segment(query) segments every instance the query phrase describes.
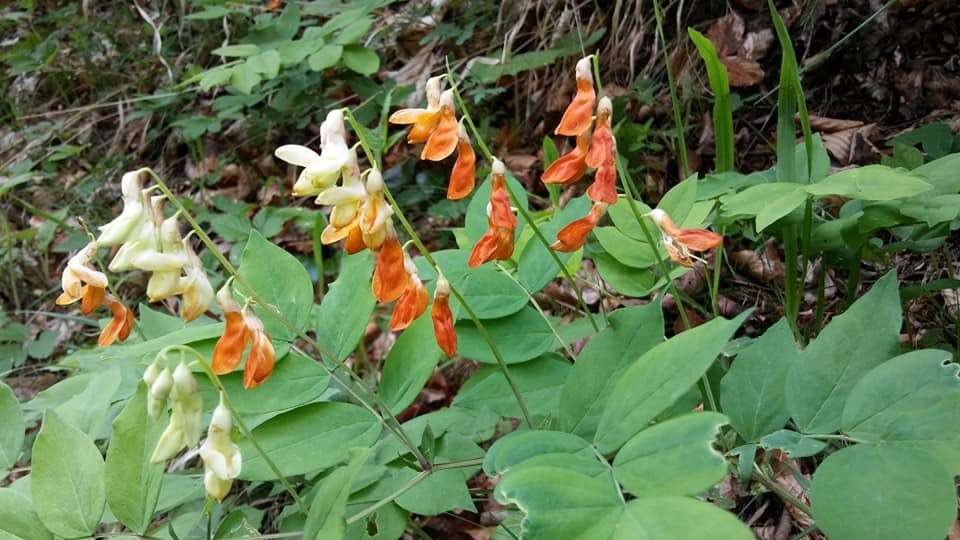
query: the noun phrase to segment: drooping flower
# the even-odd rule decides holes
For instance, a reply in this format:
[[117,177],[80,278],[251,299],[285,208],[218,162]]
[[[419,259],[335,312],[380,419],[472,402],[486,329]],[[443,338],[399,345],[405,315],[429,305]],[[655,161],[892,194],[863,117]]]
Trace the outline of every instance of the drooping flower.
[[546,169],[540,179],[546,184],[555,184],[566,185],[574,182],[582,178],[587,171],[586,157],[590,147],[591,136],[588,129],[577,136],[576,145],[572,150],[561,156]]
[[596,96],[594,88],[592,70],[592,57],[588,56],[577,62],[575,70],[577,93],[565,111],[560,123],[555,130],[555,134],[566,136],[577,136],[590,128]]
[[[359,228],[362,243],[372,250],[378,250],[388,236],[388,231],[392,230],[391,219],[393,210],[386,200],[384,193],[384,183],[381,173],[374,168],[366,172],[366,185],[367,197],[360,208]],[[357,245],[353,240],[353,246]]]
[[421,152],[421,160],[440,161],[452,154],[457,147],[459,136],[459,125],[455,116],[455,104],[452,90],[448,89],[441,94],[440,103],[439,118],[435,127],[426,142]]
[[[145,208],[122,244],[116,252],[108,265],[108,269],[112,272],[128,271],[139,267],[134,263],[143,254],[149,251],[153,257],[159,254],[159,246],[157,241],[159,221],[154,220],[154,215],[159,215],[162,221],[162,211],[156,211],[164,199],[163,196],[149,196],[150,189],[146,189],[141,192],[144,201],[149,200],[149,208]],[[147,265],[151,262],[148,258]],[[171,267],[177,264],[173,263]]]
[[172,374],[168,367],[160,367],[160,358],[156,358],[145,371],[143,376],[143,380],[148,389],[148,414],[154,419],[158,419],[166,407],[168,397],[173,385],[173,381]]
[[407,136],[408,144],[419,144],[427,141],[440,120],[440,102],[442,81],[445,76],[437,76],[429,79],[426,84],[425,90],[427,102],[427,109],[415,108],[402,109],[394,112],[389,118],[389,123],[401,125],[413,125]]
[[381,303],[388,303],[398,299],[403,293],[409,281],[409,275],[405,267],[405,254],[391,226],[382,245],[376,251],[376,261],[372,283],[373,296]]
[[89,296],[90,298],[86,302],[88,307],[97,304],[87,314],[98,307],[97,298],[101,298],[108,284],[108,280],[105,274],[93,268],[91,262],[99,246],[97,242],[93,241],[89,243],[69,259],[61,277],[61,285],[63,292],[56,300],[56,305],[68,305]]
[[348,152],[348,160],[342,169],[343,185],[331,187],[319,194],[314,202],[318,204],[333,206],[329,223],[322,233],[321,239],[324,244],[331,244],[348,237],[352,230],[359,226],[361,204],[367,197],[367,192],[362,180],[355,147]]
[[695,260],[704,261],[694,254],[713,249],[723,244],[723,236],[705,229],[688,228],[684,229],[678,227],[666,212],[660,209],[656,209],[650,212],[650,217],[661,230],[663,243],[671,260],[683,266],[692,267]]
[[251,348],[244,368],[243,381],[244,387],[248,389],[257,387],[268,379],[275,365],[275,353],[273,345],[260,319],[253,314],[252,310],[246,307],[243,311],[244,324],[251,339]]
[[184,277],[180,277],[179,291],[182,295],[180,306],[180,317],[189,322],[204,313],[214,297],[214,292],[204,269],[202,261],[193,249],[188,240],[184,239],[182,245],[187,257],[187,263],[184,267]]
[[616,142],[611,129],[612,104],[609,98],[605,96],[598,102],[596,123],[592,135],[589,149],[585,161],[588,166],[596,169],[594,183],[587,189],[587,195],[594,201],[609,204],[615,204],[617,199],[616,184]]
[[450,284],[442,274],[438,278],[435,290],[431,315],[434,329],[435,339],[438,345],[448,357],[452,357],[456,355],[457,349],[457,337],[454,326],[452,313],[449,307]]
[[221,400],[212,415],[206,439],[199,449],[199,454],[204,464],[204,484],[209,496],[221,502],[229,492],[234,479],[239,475],[242,465],[242,457],[239,447],[231,440],[232,420],[231,414],[224,404],[222,394]]
[[594,228],[607,210],[608,204],[601,202],[596,202],[592,207],[588,215],[583,218],[574,221],[564,227],[558,232],[556,241],[550,247],[554,250],[560,252],[573,252],[583,247],[586,242],[587,236]]
[[512,256],[514,247],[514,232],[517,224],[516,217],[510,207],[510,200],[506,189],[505,168],[501,160],[495,159],[492,168],[492,183],[490,199],[487,210],[488,218],[488,229],[476,244],[468,260],[468,265],[473,268],[492,260],[507,260]]
[[110,247],[124,243],[136,229],[143,218],[144,208],[142,189],[142,170],[126,172],[121,179],[121,189],[123,201],[123,209],[121,214],[105,225],[99,227],[100,234],[96,242],[103,247]]
[[349,149],[346,142],[346,132],[342,109],[332,109],[327,115],[320,128],[321,136],[321,153],[319,154],[304,146],[298,145],[285,145],[275,149],[275,156],[284,161],[304,168],[293,187],[293,195],[298,196],[318,195],[336,184],[349,159]]
[[185,250],[177,214],[162,221],[159,228],[159,252],[155,250],[147,250],[135,259],[134,264],[144,270],[153,271],[147,285],[147,294],[149,302],[158,302],[180,292],[182,270],[189,261],[188,255]]
[[446,197],[451,200],[463,199],[471,193],[475,186],[476,164],[476,156],[463,120],[460,120],[458,131],[457,158],[451,173]]
[[98,339],[98,344],[102,347],[106,347],[118,340],[124,342],[131,332],[134,315],[132,311],[115,297],[110,294],[105,294],[105,303],[111,310],[113,317],[111,321],[107,324],[101,332]]
[[175,456],[180,450],[194,446],[198,443],[202,430],[202,418],[203,412],[202,397],[199,391],[199,386],[186,363],[181,362],[174,371],[172,377],[173,381],[170,395],[172,410],[169,422],[157,443],[150,460],[152,464],[165,461]]
[[241,308],[231,294],[229,280],[215,295],[224,315],[225,323],[224,332],[218,340],[214,348],[212,356],[212,370],[218,375],[223,375],[232,372],[240,363],[243,352],[250,337],[244,319]]
[[406,328],[422,315],[426,308],[429,301],[429,297],[426,289],[419,278],[416,268],[411,259],[405,255],[404,265],[409,278],[407,284],[394,309],[390,322],[390,327],[394,332],[398,332]]
[[105,289],[88,284],[83,286],[82,291],[81,307],[80,310],[82,314],[87,315],[92,313],[101,306],[103,305],[105,298]]

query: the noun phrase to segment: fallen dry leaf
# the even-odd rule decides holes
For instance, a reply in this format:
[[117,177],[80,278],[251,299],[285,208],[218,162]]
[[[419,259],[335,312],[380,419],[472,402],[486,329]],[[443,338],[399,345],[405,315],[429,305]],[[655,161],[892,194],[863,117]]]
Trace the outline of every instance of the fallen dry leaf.
[[734,251],[730,255],[730,260],[736,267],[744,269],[750,276],[764,283],[771,283],[783,280],[785,273],[785,267],[773,243],[767,243],[762,252],[751,250]]
[[708,30],[706,35],[714,45],[721,60],[727,68],[730,85],[736,87],[752,86],[763,80],[764,72],[756,60],[762,56],[770,46],[773,36],[770,30],[746,33],[744,20],[735,12],[731,12],[713,23]]

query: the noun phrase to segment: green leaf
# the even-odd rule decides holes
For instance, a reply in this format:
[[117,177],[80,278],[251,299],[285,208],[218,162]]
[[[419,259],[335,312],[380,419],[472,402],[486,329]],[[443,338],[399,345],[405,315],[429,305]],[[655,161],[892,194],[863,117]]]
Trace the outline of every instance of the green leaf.
[[[509,277],[492,265],[486,265],[471,270],[464,277],[463,281],[455,285],[479,318],[484,319],[491,319],[505,317],[521,310],[528,303],[528,298],[525,292]],[[455,309],[459,303],[455,298],[451,303],[451,309]],[[464,251],[460,251],[465,256],[469,255]]]
[[[663,286],[666,282],[663,278],[659,278],[654,268],[636,268],[625,265],[605,252],[597,252],[590,255],[600,275],[608,286],[627,296],[642,297],[648,296],[656,289]],[[670,270],[670,279],[675,279],[686,273],[690,269],[678,265]]]
[[[276,308],[285,319],[301,330],[306,328],[313,305],[313,285],[306,270],[296,258],[278,246],[268,241],[259,232],[252,230],[242,255],[239,271],[239,275],[255,292],[262,301]],[[255,309],[258,317],[262,318],[265,328],[273,340],[287,341],[292,339],[296,334],[281,322],[270,310],[258,305]],[[241,287],[241,292],[249,296],[252,294]]]
[[367,460],[370,454],[369,448],[351,449],[349,462],[344,466],[337,468],[322,480],[311,504],[304,528],[304,538],[315,540],[339,540],[343,538],[346,530],[345,514],[347,501],[354,481],[362,466]]
[[787,373],[790,366],[799,361],[800,351],[796,346],[786,319],[782,319],[738,355],[721,383],[721,403],[723,412],[729,417],[730,423],[741,437],[748,442],[756,442],[762,437],[783,427],[789,418],[784,391]]
[[0,488],[0,538],[7,540],[52,540],[53,536],[43,525],[34,511],[30,499],[11,488]]
[[688,28],[688,34],[695,45],[706,66],[710,88],[714,95],[713,120],[715,142],[716,172],[722,172],[730,170],[734,167],[734,135],[729,82],[726,66],[722,63],[712,42],[699,32],[692,28]]
[[859,444],[830,455],[817,469],[812,480],[810,495],[814,517],[818,526],[831,538],[847,540],[897,540],[907,538],[921,540],[937,540],[945,538],[956,516],[956,496],[952,476],[937,459],[923,451],[895,446]]
[[[560,391],[566,379],[571,367],[570,363],[555,353],[548,353],[541,357],[518,365],[509,370],[529,406],[529,412],[533,415],[556,417],[558,408]],[[490,410],[504,417],[520,418],[522,415],[513,393],[499,366],[481,366],[461,388],[452,404],[467,409]]]
[[106,416],[113,397],[122,383],[121,369],[115,368],[100,372],[83,374],[65,379],[37,395],[35,399],[23,405],[25,410],[41,410],[49,408],[55,411],[60,418],[93,437],[99,437],[101,429],[106,423]]
[[959,366],[950,362],[951,354],[945,351],[930,349],[907,353],[896,357],[869,371],[851,390],[843,411],[843,431],[853,437],[862,440],[890,445],[917,447],[938,455],[952,471],[960,472],[960,435],[956,428],[960,420],[960,381],[958,377]]
[[11,388],[0,381],[0,474],[4,474],[19,460],[25,436],[25,423],[19,402]]
[[[343,403],[316,403],[295,409],[273,418],[251,431],[257,441],[286,476],[318,471],[344,460],[349,448],[370,446],[379,436],[382,427],[371,414],[359,406]],[[268,481],[277,478],[249,440],[245,439],[238,443],[244,458],[243,468],[240,479]]]
[[841,315],[837,316],[801,354],[799,359],[792,363],[787,375],[786,386],[787,408],[800,431],[805,433],[822,434],[831,433],[840,428],[842,411],[846,400],[856,382],[869,370],[895,355],[899,349],[899,338],[902,318],[895,271],[891,271],[877,282],[870,290]]
[[373,254],[366,250],[353,255],[346,255],[342,258],[340,275],[331,285],[320,306],[317,310],[316,321],[316,339],[326,353],[332,354],[336,361],[343,361],[353,352],[365,330],[376,303],[372,293],[370,282],[374,264]]
[[30,357],[37,359],[46,359],[51,355],[56,345],[57,331],[46,330],[39,333],[36,339],[27,345],[27,352]]
[[268,50],[248,58],[245,63],[254,72],[264,75],[268,81],[278,76],[280,64],[280,54],[275,50]]
[[957,167],[960,166],[960,153],[955,153],[930,162],[912,171],[913,174],[923,177],[930,184],[934,187],[934,191],[939,194],[954,194],[960,191],[960,175],[956,174]]
[[[653,248],[647,242],[635,239],[625,234],[615,227],[606,226],[593,229],[594,234],[605,251],[620,263],[627,266],[640,269],[649,268],[657,264],[656,255]],[[650,234],[655,234],[656,228]]]
[[343,47],[342,60],[345,66],[351,70],[362,75],[373,75],[379,70],[380,64],[380,59],[376,52],[361,46],[355,45],[348,45]]
[[384,361],[380,386],[380,395],[392,413],[398,414],[413,402],[432,374],[442,354],[435,340],[432,318],[426,313],[400,334]]
[[711,412],[699,412],[686,414],[655,425],[637,434],[617,453],[613,465],[616,478],[629,492],[638,497],[670,495],[695,495],[708,489],[723,479],[727,472],[727,465],[723,455],[713,448],[713,443],[727,419],[724,415]]
[[470,68],[470,76],[476,79],[482,84],[489,84],[495,82],[502,77],[516,75],[525,71],[552,64],[559,58],[567,56],[578,55],[583,51],[582,47],[588,49],[600,40],[606,32],[606,28],[600,28],[584,39],[580,39],[579,33],[569,33],[556,40],[554,49],[523,53],[511,56],[501,63],[491,64],[480,62],[473,63]]
[[113,423],[113,431],[106,455],[105,474],[106,500],[114,516],[129,529],[138,533],[144,533],[150,525],[159,497],[163,475],[164,464],[151,464],[150,459],[164,426],[150,417],[147,411],[147,386],[140,381],[137,391]]
[[257,54],[261,51],[258,46],[251,44],[238,44],[220,47],[211,51],[213,54],[224,57],[239,57],[243,58],[252,56]]
[[651,302],[645,305],[622,308],[609,314],[608,318],[609,326],[593,337],[580,353],[570,372],[560,396],[559,426],[565,430],[590,439],[595,433],[601,414],[616,383],[631,362],[664,340],[662,308],[660,302]]
[[150,307],[145,303],[141,303],[138,308],[139,320],[139,330],[143,333],[144,339],[148,340],[160,338],[168,334],[181,330],[186,327],[182,319],[154,309]]
[[617,450],[648,423],[686,393],[706,371],[723,349],[732,335],[750,313],[746,312],[733,319],[715,318],[702,325],[684,332],[654,347],[640,356],[623,372],[613,389],[601,416],[594,440],[601,452],[606,454]]
[[220,6],[213,5],[209,6],[204,6],[203,10],[186,15],[185,19],[190,20],[208,20],[219,19],[230,14],[232,11],[226,7]]
[[335,65],[340,59],[344,51],[342,45],[334,45],[326,45],[317,51],[311,54],[308,58],[308,66],[313,71],[321,71]]
[[100,452],[89,437],[64,421],[53,411],[47,411],[33,446],[31,483],[32,497],[36,513],[47,529],[56,534],[67,538],[91,535],[98,525],[105,505],[104,462]]
[[[545,245],[536,238],[530,238],[524,247],[519,258],[517,275],[520,282],[528,291],[538,291],[557,276],[561,270]],[[556,238],[557,233],[565,226],[577,219],[584,217],[588,212],[591,206],[590,200],[584,196],[572,200],[547,223],[539,225],[539,229],[548,242],[553,242]],[[557,253],[564,264],[572,257],[573,253]]]
[[258,86],[262,80],[261,74],[255,70],[254,65],[245,62],[234,67],[231,71],[231,75],[230,82],[239,92],[245,95],[250,94],[254,87]]
[[769,434],[763,437],[760,441],[760,445],[766,449],[778,449],[784,451],[790,458],[797,458],[808,457],[819,453],[827,446],[824,441],[809,437],[788,429],[782,429]]
[[370,16],[362,16],[355,19],[340,30],[334,41],[339,44],[344,45],[349,45],[356,42],[365,36],[373,25],[374,21]]
[[881,165],[870,165],[862,167],[843,170],[830,176],[818,183],[806,186],[807,193],[817,197],[836,195],[849,198],[873,201],[885,201],[905,198],[929,191],[934,188],[919,176],[901,169],[895,169]]
[[556,431],[536,430],[538,431],[516,431],[497,440],[484,456],[483,469],[488,476],[494,476],[504,474],[515,466],[536,457],[555,454],[565,454],[572,455],[577,454],[586,455],[596,459],[588,442],[577,436],[566,432]]
[[[494,341],[505,362],[510,363],[523,362],[537,357],[551,348],[555,338],[550,328],[538,312],[529,306],[516,313],[507,317],[483,321],[485,328]],[[458,352],[463,357],[486,363],[495,363],[496,360],[488,345],[471,320],[462,320],[456,327],[459,344]]]
[[[413,488],[399,496],[395,501],[400,507],[413,513],[424,515],[436,515],[456,509],[476,510],[466,483],[480,467],[479,466],[440,470],[433,473]],[[436,463],[446,463],[483,457],[483,450],[467,437],[449,433],[437,441],[436,454]],[[402,484],[411,481],[417,472],[405,466],[395,475],[395,481]]]
[[734,217],[755,217],[758,232],[798,209],[806,201],[807,195],[804,186],[793,183],[773,182],[750,187],[739,193],[721,198],[722,210],[725,216]]

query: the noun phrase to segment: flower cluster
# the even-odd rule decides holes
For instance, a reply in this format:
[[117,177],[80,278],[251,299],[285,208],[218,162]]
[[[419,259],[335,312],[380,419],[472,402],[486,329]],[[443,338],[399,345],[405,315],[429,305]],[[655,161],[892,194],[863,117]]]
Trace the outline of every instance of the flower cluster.
[[166,408],[168,396],[171,404],[171,413],[169,421],[156,446],[150,460],[153,464],[165,461],[175,456],[183,449],[195,446],[199,441],[202,429],[202,400],[197,382],[186,363],[182,362],[171,372],[168,366],[162,366],[166,359],[158,356],[145,372],[142,378],[149,389],[148,400],[148,411],[156,420]]
[[99,236],[69,259],[61,279],[63,293],[56,299],[59,306],[81,301],[81,313],[90,314],[104,304],[111,309],[114,318],[103,330],[98,341],[101,346],[108,346],[117,340],[124,341],[131,331],[134,315],[119,299],[106,292],[108,281],[107,275],[94,267],[93,262],[100,247],[117,248],[108,268],[112,273],[138,269],[152,273],[146,287],[149,301],[154,302],[180,295],[180,316],[189,322],[204,313],[213,297],[213,291],[201,261],[186,238],[181,236],[178,214],[164,218],[163,204],[166,197],[150,195],[154,188],[142,189],[143,169],[125,173],[121,181],[123,208],[121,214],[108,224],[101,226]]
[[[275,155],[282,160],[304,168],[293,187],[294,196],[316,195],[316,204],[331,206],[329,224],[321,235],[322,242],[327,245],[344,239],[344,250],[352,254],[367,249],[374,252],[376,261],[371,285],[374,297],[382,304],[396,302],[390,322],[392,331],[402,331],[426,311],[429,297],[413,262],[400,244],[393,222],[393,210],[386,199],[384,182],[381,173],[375,168],[360,172],[356,147],[347,147],[343,110],[331,110],[321,126],[321,150],[319,154],[301,145],[284,145],[275,150]],[[454,117],[452,93],[439,94],[440,80],[436,79],[427,86],[432,105],[426,110],[415,110],[400,117],[414,124],[409,139],[426,143],[423,155],[426,159],[443,159],[460,147],[458,183],[451,193],[465,196],[472,190],[475,158],[469,143],[457,135],[461,130]],[[217,357],[215,353],[214,364],[217,370]],[[468,186],[463,182],[469,177]]]
[[232,372],[240,362],[244,351],[249,341],[250,347],[244,369],[243,384],[245,388],[253,388],[263,383],[271,375],[275,362],[275,353],[273,345],[261,321],[248,306],[241,308],[232,295],[229,281],[216,293],[217,300],[224,314],[225,324],[224,332],[216,343],[212,357],[212,369],[218,376]]
[[499,160],[495,158],[492,166],[490,199],[487,206],[488,226],[487,230],[475,245],[468,260],[468,265],[473,268],[492,260],[507,260],[512,256],[514,249],[514,239],[517,223],[517,219],[511,208],[509,195],[507,191],[504,164]]
[[[572,150],[560,157],[545,170],[540,180],[547,184],[569,185],[581,179],[590,167],[595,169],[594,181],[587,190],[588,197],[594,202],[588,215],[569,224],[558,233],[557,241],[550,247],[556,251],[571,252],[580,249],[584,244],[589,233],[597,224],[611,204],[615,204],[617,199],[616,182],[616,142],[612,132],[612,102],[605,96],[597,103],[592,72],[592,57],[588,56],[578,61],[575,72],[577,92],[554,132],[559,135],[576,137],[576,145]],[[596,119],[594,122],[594,107],[596,103]]]
[[231,440],[232,420],[231,414],[224,403],[224,397],[221,393],[220,402],[213,412],[206,439],[199,449],[199,453],[204,465],[204,483],[206,491],[210,496],[218,501],[223,501],[230,489],[234,479],[240,474],[242,463],[242,457],[238,446]]

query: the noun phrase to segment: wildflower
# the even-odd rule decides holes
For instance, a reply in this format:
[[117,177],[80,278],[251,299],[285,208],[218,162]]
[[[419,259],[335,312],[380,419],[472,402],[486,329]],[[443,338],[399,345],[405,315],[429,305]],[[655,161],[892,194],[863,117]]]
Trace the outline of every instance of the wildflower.
[[606,212],[608,205],[602,202],[596,202],[586,217],[574,221],[564,227],[557,235],[557,241],[550,246],[553,250],[561,252],[573,252],[583,247],[589,234]]
[[437,123],[426,142],[421,152],[421,160],[440,161],[451,155],[457,147],[459,139],[459,126],[455,116],[455,109],[452,89],[448,89],[441,94],[439,116]]
[[182,244],[187,260],[184,270],[185,276],[180,278],[180,284],[178,288],[182,295],[180,306],[180,317],[189,322],[204,313],[214,297],[214,292],[205,272],[202,262],[187,240],[183,239]]
[[597,109],[597,120],[591,138],[590,147],[585,159],[585,164],[596,169],[594,183],[587,189],[587,195],[594,201],[609,204],[615,204],[617,199],[616,186],[616,167],[615,158],[616,142],[611,129],[612,105],[608,97],[602,97],[599,102]]
[[242,458],[239,447],[232,440],[230,436],[232,428],[232,417],[224,402],[221,394],[221,401],[214,410],[208,430],[207,438],[200,447],[199,454],[204,464],[204,483],[206,491],[210,496],[218,501],[222,501],[228,493],[234,479],[240,474],[242,463]]
[[82,291],[81,306],[80,310],[82,314],[87,315],[92,313],[101,306],[103,305],[105,297],[105,289],[103,288],[87,284],[82,287]]
[[459,125],[457,148],[457,158],[451,173],[446,197],[451,200],[463,199],[473,191],[475,184],[475,176],[476,156],[467,132],[462,119]]
[[166,367],[160,368],[159,357],[147,367],[143,376],[143,380],[148,389],[148,400],[147,405],[149,415],[154,419],[158,419],[165,408],[168,396],[172,388],[173,380],[171,371]]
[[121,189],[123,200],[123,209],[121,214],[105,225],[99,227],[100,234],[96,242],[103,247],[112,247],[125,241],[137,227],[141,221],[144,213],[142,190],[142,174],[140,170],[125,173],[121,180]]
[[355,148],[348,151],[348,160],[342,169],[343,183],[342,187],[330,187],[318,195],[315,204],[329,205],[333,206],[329,223],[322,233],[321,240],[324,244],[330,244],[346,238],[359,224],[361,203],[367,198],[367,192],[362,180]]
[[320,128],[321,136],[321,153],[319,154],[304,146],[298,145],[285,145],[275,149],[275,156],[284,161],[304,168],[293,187],[293,195],[298,196],[318,195],[335,184],[341,175],[341,169],[347,165],[350,153],[346,143],[346,133],[342,109],[330,110]]
[[124,342],[131,332],[134,315],[132,311],[115,297],[110,294],[106,294],[104,301],[111,310],[113,317],[111,321],[104,327],[98,339],[98,344],[102,347],[106,347],[118,340]]
[[253,314],[252,310],[246,307],[243,311],[243,320],[251,340],[251,349],[248,355],[243,374],[243,386],[248,389],[257,387],[268,379],[275,365],[275,351],[269,336],[266,332],[261,320]]
[[374,297],[381,303],[387,303],[398,299],[406,289],[409,279],[409,275],[405,267],[405,255],[397,237],[391,226],[383,243],[376,251],[376,263],[373,276],[372,287]]
[[[392,230],[391,219],[394,211],[387,202],[384,195],[384,183],[381,173],[375,169],[367,170],[366,185],[367,196],[360,208],[359,228],[360,232],[360,241],[367,247],[377,251],[387,238],[388,231]],[[348,236],[348,241],[355,250],[357,244],[357,239],[350,240]]]
[[452,357],[456,355],[457,349],[457,336],[454,327],[452,314],[449,306],[450,284],[442,274],[438,278],[436,285],[431,315],[434,329],[435,339],[438,345],[448,357]]
[[517,224],[516,217],[510,207],[509,195],[506,190],[505,169],[503,163],[495,158],[492,168],[492,183],[490,199],[487,210],[488,216],[488,229],[475,246],[468,260],[468,265],[473,268],[492,260],[507,260],[512,256],[514,245],[514,232]]
[[61,285],[63,292],[56,300],[56,305],[67,305],[85,298],[82,309],[90,309],[83,314],[89,314],[102,303],[95,300],[103,297],[103,292],[108,284],[108,279],[104,273],[94,269],[91,265],[91,261],[99,246],[97,242],[93,241],[89,243],[75,255],[69,259],[61,277]]
[[588,56],[577,62],[575,70],[577,93],[565,111],[560,123],[555,130],[555,134],[567,136],[577,136],[589,129],[592,117],[596,96],[593,84],[592,67],[592,57]]
[[181,362],[174,371],[172,377],[173,382],[170,394],[172,405],[172,411],[168,425],[161,435],[150,459],[151,463],[158,463],[174,457],[181,449],[192,447],[198,443],[202,429],[202,399],[197,382],[186,363]]
[[212,356],[212,369],[216,375],[222,375],[232,372],[239,363],[249,337],[246,324],[239,305],[231,295],[229,280],[216,294],[217,300],[223,312],[225,320],[224,332],[218,340],[214,348]]
[[[134,225],[108,265],[108,269],[113,272],[131,270],[139,267],[134,264],[141,254],[148,251],[157,252],[157,228],[153,216],[158,213],[155,208],[163,202],[163,196],[155,196],[150,198],[150,212],[145,210],[139,217],[139,221]],[[142,190],[142,197],[146,198],[150,190]],[[159,213],[162,217],[162,212]]]
[[703,252],[723,245],[723,236],[705,229],[682,229],[676,226],[667,213],[660,209],[656,209],[650,212],[650,217],[661,230],[664,245],[671,260],[683,266],[692,267],[695,259],[704,262],[693,252]]
[[406,286],[395,307],[390,322],[391,329],[396,332],[403,330],[416,320],[426,309],[429,300],[427,292],[419,277],[415,266],[409,257],[405,256],[404,264],[406,272],[409,277]]
[[134,263],[141,269],[153,272],[147,284],[147,294],[149,302],[157,302],[178,293],[181,282],[181,271],[188,262],[188,257],[184,247],[178,218],[176,214],[162,221],[159,228],[159,244],[160,250],[146,250],[137,257]]
[[546,169],[541,177],[542,181],[547,184],[557,184],[566,185],[574,182],[583,177],[587,170],[586,157],[589,150],[591,137],[589,131],[584,131],[577,136],[576,145],[571,151],[561,156]]
[[393,124],[406,125],[413,124],[407,139],[409,144],[419,144],[427,141],[440,120],[440,108],[441,86],[444,76],[439,76],[428,79],[425,90],[427,101],[427,109],[413,108],[398,110],[389,117],[389,122]]

